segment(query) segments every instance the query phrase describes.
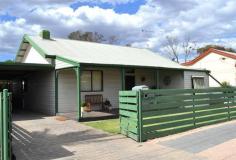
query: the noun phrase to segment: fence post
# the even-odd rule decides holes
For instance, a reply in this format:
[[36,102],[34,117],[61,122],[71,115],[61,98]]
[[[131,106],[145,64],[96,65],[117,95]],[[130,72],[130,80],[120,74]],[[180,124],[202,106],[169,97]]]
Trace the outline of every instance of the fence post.
[[12,160],[13,153],[12,150],[12,93],[9,93],[8,91],[7,103],[8,101],[8,114],[9,120],[8,124],[9,128],[7,129],[9,130],[8,134],[9,132],[8,136],[9,146],[8,145],[9,149],[9,153],[8,151],[9,159],[10,160]]
[[4,151],[2,150],[4,150],[3,145],[3,113],[2,98],[2,93],[0,93],[0,148],[1,146],[0,153],[0,160],[3,160],[3,155]]
[[143,134],[142,127],[143,129],[142,116],[142,92],[140,89],[138,92],[138,120],[139,124],[138,122],[139,127],[138,125],[139,129],[139,142],[142,142],[143,140]]
[[230,120],[230,96],[229,95],[231,94],[228,94],[232,91],[227,91],[226,89],[226,94],[227,102],[228,106],[227,104],[228,112],[228,120]]
[[3,91],[3,107],[2,105],[3,109],[3,147],[2,145],[3,151],[3,160],[9,160],[9,116],[8,118],[9,113],[7,112],[9,112],[8,103],[8,91],[9,90],[5,89]]

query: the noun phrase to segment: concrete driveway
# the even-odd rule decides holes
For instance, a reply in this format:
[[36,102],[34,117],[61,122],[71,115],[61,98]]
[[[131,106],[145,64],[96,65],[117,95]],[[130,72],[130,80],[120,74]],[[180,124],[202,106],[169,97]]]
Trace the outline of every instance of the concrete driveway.
[[60,121],[55,119],[55,117],[50,117],[29,113],[27,114],[19,114],[14,116],[13,132],[14,136],[13,143],[13,150],[18,160],[94,160],[92,159],[101,160],[160,160],[231,160],[236,160],[236,121],[233,121],[216,125],[201,128],[175,135],[148,141],[144,143],[138,143],[121,135],[111,135],[102,131],[98,130],[92,128],[76,122],[72,120]]

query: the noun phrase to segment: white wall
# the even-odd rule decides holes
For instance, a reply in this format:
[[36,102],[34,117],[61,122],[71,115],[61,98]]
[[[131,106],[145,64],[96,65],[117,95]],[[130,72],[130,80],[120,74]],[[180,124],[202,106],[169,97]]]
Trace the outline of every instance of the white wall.
[[[156,77],[155,70],[149,69],[135,69],[135,84],[138,85],[146,85],[150,88],[156,87],[156,80],[155,75]],[[146,78],[144,79],[146,80],[142,82],[142,77]]]
[[[230,58],[219,55],[214,53],[211,53],[193,65],[193,67],[197,68],[201,68],[206,69],[211,71],[211,73],[210,74],[214,76],[218,81],[223,82],[225,81],[230,83],[231,84],[229,85],[236,86],[236,69],[235,67],[236,61]],[[210,87],[216,87],[220,86],[216,81],[211,78],[210,77],[209,82]],[[224,58],[225,58],[225,60],[221,59]]]
[[[159,73],[159,84],[160,82],[159,87],[161,89],[171,89],[184,88],[184,78],[183,71],[167,70],[160,70]],[[164,82],[164,80],[166,76],[170,76],[171,81],[169,85],[166,85]]]
[[77,89],[76,78],[76,74],[74,70],[72,69],[68,69],[66,70],[62,70],[58,72],[58,112],[61,113],[72,112],[76,112],[77,110],[77,94],[76,87]]
[[[151,69],[135,69],[135,81],[136,85],[146,85],[152,87],[156,85],[156,81],[160,81],[159,88],[164,89],[187,88],[191,85],[191,75],[202,75],[206,76],[206,72],[200,72],[188,71],[188,72],[172,70],[160,70],[157,75],[159,75],[156,80],[156,71]],[[108,99],[111,103],[114,109],[119,107],[119,98],[118,94],[121,89],[121,75],[120,68],[104,67],[86,67],[82,66],[82,70],[99,70],[103,72],[103,91],[93,92],[85,92],[81,91],[81,99],[82,103],[85,102],[85,95],[102,94],[104,100]],[[58,83],[58,104],[59,112],[76,112],[77,108],[76,103],[77,105],[76,96],[77,98],[76,89],[76,75],[74,69],[69,69],[67,70],[62,70],[59,72]],[[165,76],[171,76],[171,82],[167,87],[164,83],[163,80]],[[102,108],[99,106],[92,106],[94,110],[99,110]],[[142,77],[146,77],[144,82],[141,81]],[[208,81],[208,79],[205,80]]]
[[197,76],[204,77],[204,83],[206,88],[209,87],[209,77],[207,73],[206,72],[196,71],[184,71],[184,88],[189,89],[193,88],[192,87],[192,76]]
[[33,47],[29,46],[26,51],[25,55],[22,60],[22,63],[30,63],[45,64],[50,64],[50,62],[37,52]]
[[54,77],[55,72],[53,71],[39,71],[28,75],[27,80],[27,91],[25,94],[25,108],[30,110],[42,113],[49,115],[54,115],[55,113],[55,75]]
[[[89,67],[85,68],[82,69],[86,70],[99,70],[103,71],[103,91],[101,92],[81,92],[81,96],[82,102],[85,102],[85,95],[100,94],[102,94],[104,100],[107,99],[111,102],[113,108],[118,108],[119,106],[119,92],[121,89],[121,76],[120,69],[116,68],[96,68]],[[98,106],[93,106],[94,108],[92,109],[97,110],[102,109]]]

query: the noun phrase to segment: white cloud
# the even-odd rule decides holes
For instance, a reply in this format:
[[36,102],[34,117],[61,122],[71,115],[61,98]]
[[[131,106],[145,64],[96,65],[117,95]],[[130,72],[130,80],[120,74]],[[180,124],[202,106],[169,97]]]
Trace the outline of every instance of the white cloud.
[[0,50],[0,54],[5,53],[16,53],[17,48],[19,47],[21,38],[24,33],[30,33],[30,34],[34,33],[38,33],[41,29],[42,28],[38,25],[28,25],[26,20],[22,18],[21,18],[14,21],[4,22],[0,23],[0,43],[1,45]]
[[[63,1],[59,0],[50,0],[49,4],[47,0],[36,1],[30,0],[23,3],[18,3],[19,0],[14,1],[12,0],[2,0],[0,4],[2,12],[8,11],[11,15],[19,17],[16,21],[6,22],[0,22],[0,42],[4,43],[4,47],[0,51],[0,53],[4,51],[13,51],[15,47],[19,45],[19,39],[24,33],[37,34],[41,28],[50,30],[55,37],[65,37],[71,32],[76,30],[91,31],[96,31],[106,36],[115,35],[122,40],[121,44],[131,43],[134,47],[141,47],[150,48],[156,51],[163,51],[163,44],[167,35],[174,35],[183,38],[188,35],[194,40],[198,41],[199,45],[214,43],[224,44],[236,48],[236,20],[235,16],[236,10],[236,4],[235,0],[204,0],[200,1],[196,0],[188,1],[190,0],[147,0],[146,4],[142,5],[135,14],[125,14],[117,13],[112,9],[104,9],[97,7],[82,6],[73,11],[68,5],[77,1],[67,0]],[[102,3],[123,4],[135,1],[136,0],[97,0],[93,1],[89,0],[78,0],[81,2]],[[17,9],[11,10],[12,6]]]

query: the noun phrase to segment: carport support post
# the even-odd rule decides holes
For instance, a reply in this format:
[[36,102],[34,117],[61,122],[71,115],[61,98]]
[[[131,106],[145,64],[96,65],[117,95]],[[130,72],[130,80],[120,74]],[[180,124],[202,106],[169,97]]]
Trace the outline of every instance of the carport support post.
[[155,70],[155,75],[154,79],[155,77],[156,89],[159,89],[159,70]]
[[75,69],[76,73],[77,88],[77,121],[79,122],[81,118],[81,96],[80,81],[80,75],[81,75],[80,71],[80,67],[78,65]]
[[58,71],[55,71],[55,114],[59,113],[58,112],[58,73],[59,75]]
[[122,67],[120,71],[121,71],[121,90],[125,90],[125,68]]

